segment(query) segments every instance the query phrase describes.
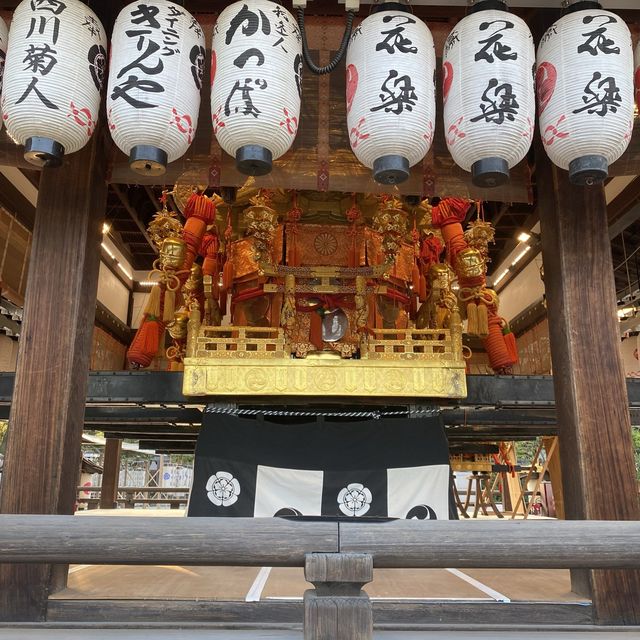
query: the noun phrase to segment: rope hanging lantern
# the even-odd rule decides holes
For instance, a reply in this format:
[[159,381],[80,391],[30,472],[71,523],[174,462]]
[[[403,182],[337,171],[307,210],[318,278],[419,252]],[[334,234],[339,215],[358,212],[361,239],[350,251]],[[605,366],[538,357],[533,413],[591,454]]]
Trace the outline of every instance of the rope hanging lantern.
[[407,11],[407,6],[395,3],[386,3],[381,5],[353,31],[347,54],[347,77],[346,96],[347,124],[351,148],[360,162],[373,171],[374,180],[382,184],[391,185],[403,182],[409,178],[411,168],[424,158],[432,145],[435,127],[435,53],[432,35],[425,23]]
[[457,165],[471,173],[473,183],[480,187],[495,187],[509,181],[509,171],[525,157],[532,143],[535,118],[535,90],[532,70],[535,64],[535,50],[531,33],[523,20],[509,13],[505,2],[497,0],[480,0],[471,7],[467,16],[456,25],[447,38],[444,49],[443,66],[444,127],[448,149]]
[[257,176],[269,174],[273,161],[284,155],[294,142],[299,126],[302,85],[303,58],[300,31],[293,16],[283,7],[268,0],[247,0],[232,4],[222,11],[215,26],[212,44],[211,87],[211,105],[214,134],[223,150],[235,158],[238,170],[245,175]]
[[579,1],[570,5],[565,11],[565,15],[551,25],[542,38],[538,50],[536,75],[540,132],[546,152],[554,164],[568,171],[571,182],[580,185],[601,183],[608,175],[608,167],[620,157],[629,145],[633,129],[634,102],[633,81],[633,53],[630,30],[617,15],[602,9],[599,2]]
[[61,165],[64,155],[78,151],[87,144],[96,127],[106,66],[106,50],[107,42],[104,28],[94,12],[79,0],[69,0],[45,3],[23,0],[15,10],[11,24],[4,76],[1,107],[8,134],[14,141],[25,146],[25,159],[38,167],[52,167]]
[[191,14],[179,4],[165,0],[156,0],[151,4],[131,3],[121,11],[114,26],[107,103],[107,114],[111,135],[116,145],[128,156],[131,168],[141,175],[157,176],[165,173],[167,165],[183,156],[193,141],[197,127],[205,61],[205,42],[202,28]]

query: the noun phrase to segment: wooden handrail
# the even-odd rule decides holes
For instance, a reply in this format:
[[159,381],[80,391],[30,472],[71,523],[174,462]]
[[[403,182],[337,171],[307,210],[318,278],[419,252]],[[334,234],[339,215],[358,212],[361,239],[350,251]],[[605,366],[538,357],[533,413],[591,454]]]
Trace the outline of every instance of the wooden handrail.
[[375,567],[396,568],[448,567],[473,568],[640,568],[640,522],[594,521],[515,521],[506,522],[396,521],[386,523],[298,522],[281,519],[207,518],[138,518],[23,515],[0,515],[0,558],[3,563],[46,563],[268,566],[303,566],[307,553],[366,553],[372,555]]
[[[130,487],[120,487],[116,490],[123,493],[125,492],[148,493],[188,493],[192,490],[188,487],[180,487],[176,488],[172,487]],[[102,492],[102,486],[80,486],[76,488],[78,492]]]

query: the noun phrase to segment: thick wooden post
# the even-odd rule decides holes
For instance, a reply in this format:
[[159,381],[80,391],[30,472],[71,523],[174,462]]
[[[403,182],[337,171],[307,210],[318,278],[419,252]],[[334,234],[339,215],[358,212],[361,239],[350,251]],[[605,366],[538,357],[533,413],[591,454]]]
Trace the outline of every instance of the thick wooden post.
[[361,587],[373,580],[373,559],[371,555],[354,553],[341,554],[337,553],[328,554],[314,553],[306,556],[305,567],[305,579],[315,585],[315,590],[307,590],[304,595],[305,616],[304,621],[304,640],[371,640],[373,636],[373,622],[371,601]]
[[117,506],[117,492],[118,488],[120,464],[121,444],[122,440],[113,438],[107,438],[106,441],[101,485],[100,504],[100,509],[115,509]]
[[[102,223],[106,207],[107,185],[105,181],[106,157],[99,129],[85,149],[68,157],[61,169],[45,169],[41,178],[31,254],[25,305],[0,498],[0,513],[72,514],[75,502],[88,370],[95,313]],[[52,571],[49,565],[0,565],[0,620],[38,620],[44,618]]]
[[[568,519],[619,520],[638,520],[640,516],[626,387],[620,352],[614,280],[604,190],[602,186],[581,188],[570,185],[566,172],[555,167],[548,159],[538,138],[536,153],[536,168],[552,358],[562,466],[565,471],[563,480],[565,513]],[[573,575],[575,588],[585,587],[584,576],[591,593],[597,622],[612,624],[640,624],[640,571],[597,571]]]

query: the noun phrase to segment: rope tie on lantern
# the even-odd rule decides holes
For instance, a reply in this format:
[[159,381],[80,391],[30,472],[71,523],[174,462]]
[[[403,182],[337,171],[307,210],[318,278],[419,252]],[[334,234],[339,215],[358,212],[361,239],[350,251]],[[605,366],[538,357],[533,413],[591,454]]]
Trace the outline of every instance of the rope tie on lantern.
[[305,27],[305,17],[303,8],[299,8],[297,14],[297,20],[300,30],[302,41],[302,48],[304,61],[311,72],[317,75],[323,75],[333,72],[344,56],[346,52],[351,35],[355,14],[352,10],[347,12],[345,31],[339,48],[336,54],[329,64],[322,67],[317,66],[312,59],[310,53],[308,45]]

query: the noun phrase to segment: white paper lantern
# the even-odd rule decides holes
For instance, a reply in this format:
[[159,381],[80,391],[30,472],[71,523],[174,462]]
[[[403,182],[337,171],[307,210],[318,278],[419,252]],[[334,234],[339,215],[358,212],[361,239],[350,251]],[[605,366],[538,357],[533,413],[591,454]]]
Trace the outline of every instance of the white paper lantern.
[[540,132],[546,151],[553,163],[569,172],[573,184],[593,184],[603,181],[608,175],[608,166],[621,156],[629,144],[633,128],[634,95],[633,90],[633,52],[630,32],[624,22],[614,14],[598,8],[582,9],[594,3],[578,2],[570,7],[567,13],[549,28],[541,39],[537,56],[537,84]]
[[38,166],[59,166],[65,154],[73,153],[84,147],[95,129],[99,113],[100,97],[106,66],[106,35],[103,27],[93,11],[80,0],[23,0],[15,10],[11,24],[2,95],[2,112],[8,133],[17,143],[25,145],[25,159]]
[[[1,100],[3,79],[8,41],[8,29],[4,20],[0,17],[0,105],[2,104]],[[2,112],[0,107],[0,131],[3,125]]]
[[640,42],[639,42],[636,49],[635,54],[635,80],[636,102],[637,108],[640,109]]
[[409,178],[410,168],[422,160],[432,144],[435,125],[435,53],[432,35],[425,23],[401,7],[386,11],[384,3],[375,14],[368,16],[353,32],[347,54],[347,86],[346,91],[347,123],[351,148],[360,162],[372,170],[374,179],[381,184],[398,184]]
[[299,124],[302,87],[302,59],[301,36],[294,17],[281,6],[267,0],[247,0],[234,3],[223,10],[215,26],[212,44],[211,104],[214,132],[221,147],[229,154],[235,157],[238,170],[247,175],[265,175],[271,171],[273,161],[286,153],[295,139]]
[[156,0],[146,4],[135,2],[121,10],[114,26],[107,100],[107,113],[110,131],[115,144],[128,156],[131,168],[138,173],[153,176],[162,175],[166,170],[166,165],[184,155],[193,141],[197,127],[205,62],[205,42],[202,28],[191,14],[179,4],[165,0]]
[[471,174],[473,183],[481,187],[494,187],[509,181],[509,170],[525,157],[532,143],[535,119],[535,90],[534,83],[535,49],[532,36],[525,22],[507,11],[506,3],[480,0],[471,8],[468,15],[456,25],[446,40],[443,58],[444,131],[448,148],[456,164]]

